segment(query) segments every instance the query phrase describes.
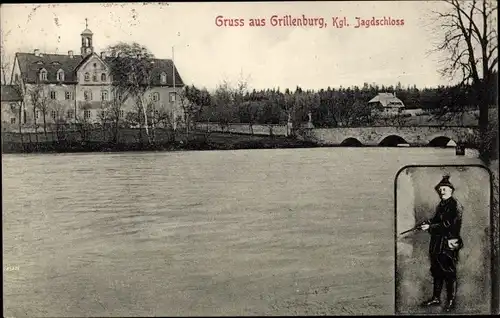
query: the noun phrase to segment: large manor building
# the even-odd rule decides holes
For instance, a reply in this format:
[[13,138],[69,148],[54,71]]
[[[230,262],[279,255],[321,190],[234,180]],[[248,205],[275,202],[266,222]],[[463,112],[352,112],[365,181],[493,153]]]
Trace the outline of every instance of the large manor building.
[[[18,128],[20,123],[28,127],[35,123],[43,125],[42,109],[33,108],[33,97],[31,91],[39,89],[44,97],[46,123],[50,125],[57,121],[71,123],[84,121],[94,123],[103,121],[103,105],[110,104],[105,102],[115,98],[112,88],[112,80],[110,74],[110,66],[111,58],[94,52],[93,41],[93,34],[87,27],[81,34],[81,46],[79,54],[70,51],[66,54],[45,54],[36,49],[32,53],[16,52],[11,78],[11,85],[2,86],[2,127],[10,126],[12,130]],[[153,59],[152,78],[149,91],[144,96],[148,103],[152,105],[156,115],[160,112],[168,113],[171,118],[181,119],[183,115],[176,94],[183,88],[184,84],[171,59]],[[119,110],[119,117],[125,119],[128,113],[133,112],[137,113],[137,106],[134,98],[127,98]]]

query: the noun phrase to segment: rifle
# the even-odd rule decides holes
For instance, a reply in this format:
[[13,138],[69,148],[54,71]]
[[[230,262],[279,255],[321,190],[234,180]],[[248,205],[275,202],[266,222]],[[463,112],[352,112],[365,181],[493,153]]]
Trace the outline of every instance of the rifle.
[[402,235],[410,232],[419,231],[421,230],[421,226],[425,224],[429,224],[429,222],[427,221],[422,221],[424,222],[420,222],[414,226],[414,227],[410,229],[400,233],[399,235]]

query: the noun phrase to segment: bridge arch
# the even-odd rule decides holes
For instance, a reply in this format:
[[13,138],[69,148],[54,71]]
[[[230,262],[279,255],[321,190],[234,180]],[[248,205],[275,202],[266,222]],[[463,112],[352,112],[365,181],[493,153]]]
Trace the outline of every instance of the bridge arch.
[[351,137],[342,141],[340,145],[343,146],[356,147],[363,146],[363,145],[358,139]]
[[399,145],[397,144],[408,144],[408,143],[405,139],[398,135],[390,135],[383,137],[378,143],[379,146],[386,147],[395,147]]
[[429,141],[428,146],[435,147],[443,147],[441,148],[449,147],[453,147],[457,145],[457,142],[451,138],[446,136],[433,136]]

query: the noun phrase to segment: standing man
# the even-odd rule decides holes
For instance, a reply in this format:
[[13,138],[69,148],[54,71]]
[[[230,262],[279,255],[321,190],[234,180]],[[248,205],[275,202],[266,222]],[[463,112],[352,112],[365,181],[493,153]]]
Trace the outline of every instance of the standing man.
[[455,306],[455,302],[457,290],[457,271],[456,267],[458,260],[458,252],[464,246],[460,234],[463,206],[452,196],[455,189],[449,180],[451,176],[444,176],[435,188],[441,200],[436,209],[435,215],[421,226],[421,229],[430,233],[431,237],[429,249],[429,253],[431,266],[430,269],[433,280],[433,294],[432,298],[422,304],[425,306],[431,306],[440,305],[441,292],[444,283],[446,284],[447,296],[447,301],[445,305],[445,311],[451,311]]

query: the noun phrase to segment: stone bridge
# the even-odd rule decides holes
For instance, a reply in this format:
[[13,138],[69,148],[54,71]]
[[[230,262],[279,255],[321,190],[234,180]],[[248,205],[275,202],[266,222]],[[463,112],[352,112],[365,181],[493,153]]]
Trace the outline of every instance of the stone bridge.
[[358,127],[324,128],[303,129],[297,132],[298,138],[305,140],[311,140],[323,145],[363,146],[396,146],[399,144],[408,144],[411,146],[424,146],[445,147],[452,140],[458,144],[468,145],[477,137],[478,131],[478,127],[449,126],[445,127],[433,126],[416,126],[414,127]]

